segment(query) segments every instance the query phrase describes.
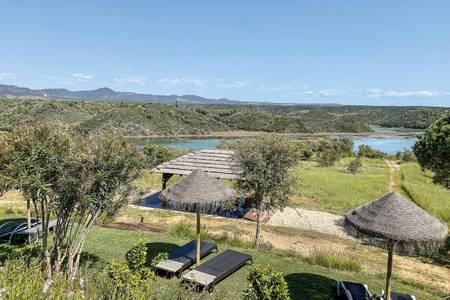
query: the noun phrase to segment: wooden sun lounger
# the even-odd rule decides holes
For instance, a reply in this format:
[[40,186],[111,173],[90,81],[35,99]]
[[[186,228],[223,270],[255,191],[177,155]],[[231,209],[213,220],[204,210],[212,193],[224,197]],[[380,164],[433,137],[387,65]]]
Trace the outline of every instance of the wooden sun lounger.
[[[26,222],[22,223],[17,223],[0,232],[0,240],[6,240],[11,241],[16,238],[20,239],[27,238],[30,236],[32,240],[34,240],[42,235],[42,226],[41,222],[36,220],[32,220],[32,226],[29,230]],[[57,221],[55,220],[49,220],[49,232],[53,231],[53,230],[56,225]]]
[[371,294],[370,293],[366,284],[357,283],[344,281],[338,281],[337,284],[337,295],[339,299],[352,300],[369,300],[373,299]]
[[184,282],[192,284],[197,288],[200,287],[203,289],[212,290],[216,284],[249,262],[252,262],[252,257],[246,254],[231,250],[225,250],[225,251],[215,256],[198,267],[188,272],[182,276]]
[[[157,264],[155,267],[156,270],[165,271],[163,272],[179,275],[185,270],[191,266],[196,262],[196,240],[192,240],[192,241],[174,250],[169,254],[169,258]],[[202,258],[214,251],[218,249],[216,244],[207,242],[205,241],[201,241],[200,246],[200,257]]]

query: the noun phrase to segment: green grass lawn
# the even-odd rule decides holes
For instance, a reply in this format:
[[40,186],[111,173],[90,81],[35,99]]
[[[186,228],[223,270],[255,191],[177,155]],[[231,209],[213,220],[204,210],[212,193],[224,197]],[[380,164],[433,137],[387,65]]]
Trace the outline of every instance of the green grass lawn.
[[[270,264],[274,269],[284,273],[293,299],[332,299],[336,280],[349,280],[368,283],[371,291],[378,292],[384,288],[384,274],[371,275],[367,273],[342,271],[309,264],[298,256],[289,251],[244,249],[235,249],[250,254],[253,258],[255,263]],[[89,236],[85,247],[89,260],[93,262],[95,266],[99,267],[113,259],[124,260],[126,252],[134,246],[140,237],[144,239],[151,255],[170,250],[177,246],[187,242],[169,235],[139,232],[108,228],[95,227]],[[225,295],[238,298],[247,285],[246,278],[250,267],[244,267],[219,284],[216,289],[217,295]],[[440,294],[435,290],[408,281],[395,279],[393,283],[394,290],[414,294],[419,299],[439,299]],[[230,246],[219,244],[220,251],[224,250]],[[174,278],[170,281],[178,280]]]
[[371,159],[363,159],[363,165],[359,173],[355,175],[346,172],[346,168],[350,159],[343,159],[337,165],[330,167],[319,167],[317,163],[311,162],[306,162],[295,169],[294,173],[297,178],[297,183],[294,188],[294,195],[290,200],[291,205],[305,206],[304,207],[328,211],[341,214],[377,198],[388,192],[389,172],[389,168],[383,160]]
[[420,166],[416,163],[406,163],[401,165],[401,171],[403,180],[402,183],[402,187],[411,198],[419,205],[428,211],[432,213],[445,222],[450,226],[450,191],[442,186],[432,183],[432,173],[427,171],[422,171]]

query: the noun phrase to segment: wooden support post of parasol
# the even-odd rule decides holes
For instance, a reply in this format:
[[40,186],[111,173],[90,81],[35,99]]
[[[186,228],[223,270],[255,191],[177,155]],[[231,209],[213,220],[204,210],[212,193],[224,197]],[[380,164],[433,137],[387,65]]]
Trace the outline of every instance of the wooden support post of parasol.
[[391,281],[393,262],[393,261],[394,241],[389,241],[388,244],[388,258],[387,265],[386,284],[385,300],[390,300],[391,298]]
[[200,205],[198,205],[197,212],[197,233],[196,250],[196,266],[198,267],[200,263]]

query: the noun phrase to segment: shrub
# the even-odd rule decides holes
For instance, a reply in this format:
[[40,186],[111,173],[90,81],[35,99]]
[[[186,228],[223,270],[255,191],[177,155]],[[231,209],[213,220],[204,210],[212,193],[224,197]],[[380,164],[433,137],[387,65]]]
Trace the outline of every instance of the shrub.
[[388,156],[387,154],[383,152],[373,148],[367,145],[360,145],[358,149],[358,151],[357,156],[362,157],[372,158],[379,159],[385,158]]
[[146,267],[142,267],[139,272],[134,272],[125,264],[116,262],[114,259],[110,264],[108,270],[108,275],[111,280],[113,284],[119,292],[135,292],[149,286],[148,282],[155,279],[155,275],[150,269]]
[[340,158],[340,151],[332,141],[327,139],[322,139],[319,143],[317,150],[317,156],[319,164],[324,167],[331,166],[333,166]]
[[416,160],[414,153],[410,150],[406,150],[401,153],[401,157],[400,158],[402,163],[409,162],[417,161]]
[[342,270],[356,272],[362,272],[362,264],[360,261],[353,258],[347,258],[343,257],[339,254],[328,251],[320,250],[315,249],[309,256],[305,257],[306,262],[312,265],[316,265],[323,266],[329,268]]
[[172,155],[167,148],[161,145],[153,144],[148,144],[143,148],[143,152],[146,156],[148,159],[151,167],[157,166],[158,165],[164,162],[171,160],[173,157]]
[[311,146],[311,142],[307,141],[296,141],[295,144],[295,150],[300,160],[302,160],[306,161],[311,159],[314,153]]
[[274,272],[270,265],[255,265],[251,270],[247,278],[249,282],[249,288],[243,292],[244,296],[244,299],[259,300],[286,300],[290,298],[287,282],[285,281],[281,272]]
[[134,272],[138,272],[143,268],[145,267],[147,256],[147,249],[142,239],[140,239],[137,244],[136,246],[135,246],[130,250],[126,253],[126,258],[128,265],[129,269]]
[[361,157],[357,157],[351,161],[350,162],[347,167],[347,170],[349,173],[356,174],[362,166],[362,162],[360,158]]

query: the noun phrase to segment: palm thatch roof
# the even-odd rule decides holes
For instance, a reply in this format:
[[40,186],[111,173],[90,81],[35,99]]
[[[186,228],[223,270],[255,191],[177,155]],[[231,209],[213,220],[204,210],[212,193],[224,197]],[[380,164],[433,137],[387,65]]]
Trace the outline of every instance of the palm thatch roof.
[[442,246],[448,234],[448,226],[411,201],[395,193],[389,193],[379,199],[350,211],[345,215],[346,221],[352,225],[361,234],[366,237],[375,238],[373,243],[382,246],[388,241],[394,241],[396,245],[396,252],[409,255],[418,254],[430,254],[436,251]]
[[219,211],[225,205],[236,199],[235,191],[220,180],[212,177],[202,170],[197,169],[181,180],[161,192],[160,197],[161,201],[170,207],[185,211],[197,211],[199,208],[201,212],[212,213]]
[[204,149],[186,154],[175,159],[161,164],[152,169],[152,172],[170,174],[186,175],[197,169],[199,169],[207,173],[216,178],[233,179],[240,179],[240,172],[239,168],[232,158],[234,152],[230,150],[216,149]]

